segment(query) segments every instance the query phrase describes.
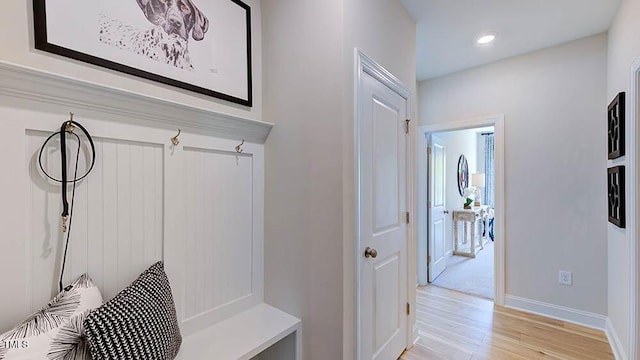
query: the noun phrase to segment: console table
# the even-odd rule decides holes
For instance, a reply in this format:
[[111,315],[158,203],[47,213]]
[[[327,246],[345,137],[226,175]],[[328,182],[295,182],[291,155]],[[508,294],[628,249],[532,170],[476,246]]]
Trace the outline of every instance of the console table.
[[[484,206],[474,207],[470,209],[453,210],[453,225],[454,255],[460,255],[475,258],[478,248],[483,249],[484,245],[487,241],[487,237],[483,233],[482,228],[484,221],[488,216],[488,206]],[[459,228],[461,223],[462,229]]]

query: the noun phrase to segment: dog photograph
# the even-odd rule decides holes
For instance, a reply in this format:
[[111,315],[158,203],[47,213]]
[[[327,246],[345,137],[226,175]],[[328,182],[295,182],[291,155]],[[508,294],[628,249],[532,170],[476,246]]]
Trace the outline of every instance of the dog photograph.
[[[251,106],[251,82],[250,5],[240,0],[97,0],[93,1],[77,0],[34,0],[34,14],[37,48],[127,73],[246,105]],[[41,38],[44,32],[45,42]]]

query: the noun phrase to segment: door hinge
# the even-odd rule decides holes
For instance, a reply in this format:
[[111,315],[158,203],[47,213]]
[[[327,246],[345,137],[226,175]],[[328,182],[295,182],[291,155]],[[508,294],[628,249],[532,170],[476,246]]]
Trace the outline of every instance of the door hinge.
[[431,147],[427,147],[427,154],[428,156],[432,154],[432,149]]
[[427,203],[427,207],[429,208],[433,207],[432,206],[431,200],[428,200]]
[[427,256],[427,263],[431,263],[431,256],[429,256],[431,255]]
[[409,134],[410,124],[411,119],[410,121],[410,119],[406,119],[405,132],[407,134]]
[[405,218],[406,224],[409,224],[410,222],[410,213],[408,212],[405,213]]
[[410,303],[407,303],[406,306],[406,314],[409,315],[410,315]]

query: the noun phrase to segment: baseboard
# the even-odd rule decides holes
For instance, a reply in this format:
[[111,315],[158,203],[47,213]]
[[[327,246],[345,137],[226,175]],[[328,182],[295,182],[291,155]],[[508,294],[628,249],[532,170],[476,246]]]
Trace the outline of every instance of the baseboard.
[[505,295],[505,306],[511,308],[552,318],[596,329],[605,331],[607,322],[607,317],[603,315],[575,309],[529,299],[510,295]]
[[609,319],[606,319],[606,326],[605,333],[613,352],[615,360],[629,360],[626,354],[616,331],[613,327]]

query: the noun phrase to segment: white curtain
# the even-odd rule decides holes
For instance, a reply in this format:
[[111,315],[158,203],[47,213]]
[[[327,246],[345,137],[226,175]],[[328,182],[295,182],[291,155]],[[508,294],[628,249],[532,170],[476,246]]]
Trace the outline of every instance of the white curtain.
[[494,133],[486,133],[482,134],[485,140],[485,179],[484,204],[488,205],[493,208],[494,206],[494,190],[495,186],[494,173]]

